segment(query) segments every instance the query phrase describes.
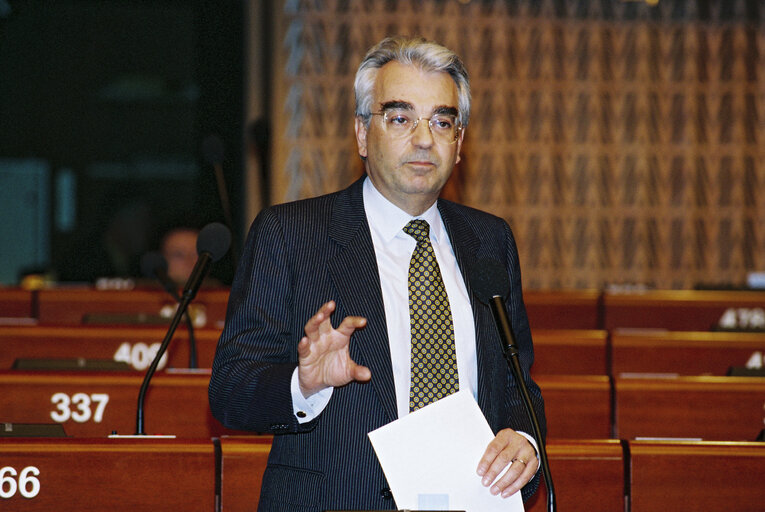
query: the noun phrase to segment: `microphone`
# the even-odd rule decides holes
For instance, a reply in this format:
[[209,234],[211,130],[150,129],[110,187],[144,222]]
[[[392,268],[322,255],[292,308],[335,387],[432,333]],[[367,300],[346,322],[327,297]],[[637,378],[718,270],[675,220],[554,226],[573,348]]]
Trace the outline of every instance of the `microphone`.
[[521,392],[525,408],[532,425],[533,433],[539,449],[539,456],[547,490],[547,499],[548,511],[555,512],[557,508],[553,483],[551,475],[544,441],[539,424],[522,372],[519,361],[519,351],[508,315],[505,308],[505,296],[510,292],[510,280],[506,269],[500,262],[491,258],[485,258],[476,262],[471,271],[470,280],[474,293],[480,302],[490,305],[500,338],[501,348]]
[[211,223],[204,227],[200,232],[197,238],[197,246],[198,258],[194,268],[185,285],[178,307],[169,327],[165,337],[148,369],[139,392],[136,419],[136,435],[146,435],[144,431],[144,399],[150,381],[182,317],[201,286],[203,280],[209,270],[211,264],[221,259],[229,249],[231,242],[231,233],[227,227],[219,223]]
[[211,264],[221,259],[229,249],[232,240],[230,230],[225,225],[215,222],[207,225],[200,232],[197,238],[197,247],[198,259],[184,287],[182,295],[182,299],[193,300],[201,285],[204,278],[205,278]]
[[510,281],[506,270],[497,260],[486,258],[478,261],[472,272],[471,279],[475,294],[479,301],[490,306],[499,332],[502,350],[505,357],[512,356],[518,357],[519,353],[508,317],[504,308],[504,298],[510,291]]
[[[167,261],[162,254],[156,251],[150,251],[142,256],[140,264],[143,275],[147,277],[157,279],[165,290],[174,298],[176,302],[180,302],[181,298],[175,284],[168,274],[168,265]],[[184,315],[189,335],[189,368],[197,368],[197,360],[195,336],[193,322],[189,314]]]

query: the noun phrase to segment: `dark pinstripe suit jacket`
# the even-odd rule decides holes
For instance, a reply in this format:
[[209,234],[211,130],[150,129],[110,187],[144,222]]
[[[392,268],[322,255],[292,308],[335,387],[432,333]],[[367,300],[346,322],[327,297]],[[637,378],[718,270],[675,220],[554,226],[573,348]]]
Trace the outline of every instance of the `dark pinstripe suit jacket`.
[[[396,507],[366,433],[398,418],[381,288],[373,245],[363,206],[361,179],[347,189],[328,195],[267,208],[254,220],[230,296],[225,327],[219,342],[209,389],[211,412],[227,427],[275,434],[267,469],[264,473],[259,511],[292,512],[343,509],[391,509]],[[304,324],[324,302],[332,299],[338,303],[332,321],[335,326],[349,314],[368,318],[368,325],[351,336],[350,357],[371,369],[370,383],[354,383],[335,389],[327,408],[313,421],[300,425],[293,414],[289,380],[297,364],[297,343],[303,335]],[[528,374],[533,358],[532,342],[521,292],[521,280],[516,245],[508,225],[498,217],[441,199],[437,202],[468,290],[472,297],[469,270],[477,258],[492,257],[504,263],[511,279],[511,292],[507,307],[521,352],[520,361],[544,432],[545,426],[541,393]],[[506,427],[532,432],[513,378],[502,355],[490,308],[472,299],[476,327],[479,405],[494,432]],[[538,486],[538,476],[523,489],[527,498]]]

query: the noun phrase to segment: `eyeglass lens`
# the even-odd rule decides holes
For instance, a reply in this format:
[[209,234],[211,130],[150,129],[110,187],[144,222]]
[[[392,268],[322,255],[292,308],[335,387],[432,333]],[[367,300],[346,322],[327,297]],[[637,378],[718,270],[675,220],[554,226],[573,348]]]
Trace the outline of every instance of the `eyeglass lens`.
[[411,111],[394,109],[385,111],[383,117],[385,125],[386,131],[396,137],[402,137],[413,133],[420,121],[426,121],[434,138],[440,142],[451,143],[455,142],[457,137],[459,125],[456,116],[449,114],[435,114],[429,118],[420,117],[416,118]]

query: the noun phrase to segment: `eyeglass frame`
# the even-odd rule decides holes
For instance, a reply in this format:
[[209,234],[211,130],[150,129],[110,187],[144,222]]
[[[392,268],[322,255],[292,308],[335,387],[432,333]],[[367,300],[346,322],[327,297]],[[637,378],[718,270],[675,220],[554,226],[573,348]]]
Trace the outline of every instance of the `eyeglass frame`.
[[[454,116],[456,127],[455,135],[453,140],[445,143],[450,145],[456,143],[463,128],[462,122],[460,120],[458,115],[439,113],[435,113],[428,117],[422,116],[414,118],[412,127],[408,133],[398,137],[396,137],[401,139],[414,134],[420,121],[427,119],[428,123],[427,124],[429,131],[434,141],[441,142],[434,133],[432,125],[430,124],[433,119],[438,116],[442,116],[446,115],[450,116]],[[388,109],[378,112],[373,112],[369,115],[378,115],[383,117],[383,125],[386,133],[388,133],[387,126],[387,116],[394,110],[407,110],[405,109]]]

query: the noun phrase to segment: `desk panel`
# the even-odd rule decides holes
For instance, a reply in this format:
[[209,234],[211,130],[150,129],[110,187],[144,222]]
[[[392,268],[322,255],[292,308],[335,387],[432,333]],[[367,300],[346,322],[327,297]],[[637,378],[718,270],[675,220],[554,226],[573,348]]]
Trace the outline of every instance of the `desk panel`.
[[[44,324],[74,324],[87,323],[110,324],[148,324],[167,323],[174,313],[176,304],[166,291],[158,289],[110,290],[97,290],[90,288],[54,289],[38,291],[38,320]],[[189,308],[195,325],[216,328],[221,328],[224,321],[229,292],[228,288],[202,288]]]
[[749,377],[652,377],[640,378],[616,377],[615,382],[616,404],[616,438],[631,439],[638,437],[698,438],[706,440],[746,441],[754,440],[762,428],[765,414],[765,379]]
[[256,510],[260,495],[263,475],[271,448],[272,436],[224,436],[220,438],[221,454],[221,512],[250,512]]
[[[556,500],[559,510],[569,512],[610,512],[622,510],[624,503],[624,460],[622,447],[619,440],[551,440],[547,445],[547,450],[551,473],[555,487]],[[547,491],[543,480],[538,491],[525,505],[526,512],[545,512],[547,508]]]
[[611,393],[609,376],[568,376],[547,375],[534,378],[540,387],[545,403],[545,410],[548,430],[547,439],[602,439],[611,437]]
[[751,291],[708,291],[686,290],[664,290],[638,293],[625,293],[605,292],[603,298],[603,328],[610,331],[619,327],[658,328],[682,331],[706,331],[724,327],[729,329],[744,330],[755,328],[765,328],[765,292]]
[[107,510],[111,512],[133,512],[137,510],[168,511],[213,511],[215,503],[215,458],[213,445],[210,439],[190,440],[166,440],[144,439],[137,440],[87,439],[20,439],[0,438],[0,466],[3,471],[3,495],[12,495],[0,498],[0,510],[46,511]]
[[28,290],[24,290],[20,288],[4,288],[0,287],[0,318],[6,317],[9,318],[29,318],[34,316],[33,299],[33,293]]
[[[74,372],[20,372],[0,372],[0,409],[3,421],[14,423],[62,423],[68,436],[79,437],[101,437],[115,431],[119,434],[135,434],[137,399],[143,376],[132,373]],[[209,409],[207,391],[209,380],[209,370],[196,374],[155,374],[145,398],[144,427],[147,434],[171,434],[186,437],[209,437],[238,432],[225,429],[212,415]]]
[[533,376],[544,375],[607,375],[609,369],[607,352],[608,348],[608,332],[603,330],[562,329],[547,329],[532,331],[535,356],[532,372]]
[[[127,362],[134,370],[145,371],[151,363],[167,331],[167,327],[119,326],[105,327],[97,326],[63,325],[61,326],[26,326],[20,327],[0,326],[0,369],[9,369],[17,358],[75,358],[112,360]],[[166,353],[167,360],[161,368],[187,368],[189,361],[188,329],[183,324],[176,331]],[[194,329],[197,352],[197,364],[199,368],[211,368],[220,331],[216,329]]]
[[744,367],[751,358],[761,360],[765,351],[765,333],[703,332],[652,330],[617,330],[611,334],[612,362],[612,375],[618,375],[625,372],[664,373],[674,373],[682,375],[711,375],[724,376],[731,366]]
[[653,512],[663,510],[676,512],[715,511],[759,511],[765,509],[765,443],[681,442],[661,442],[629,441],[629,448],[631,459],[631,512]]
[[524,302],[532,329],[600,329],[600,299],[601,295],[598,290],[529,290],[524,292]]

